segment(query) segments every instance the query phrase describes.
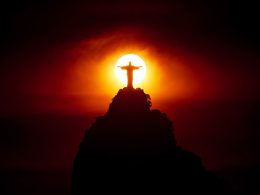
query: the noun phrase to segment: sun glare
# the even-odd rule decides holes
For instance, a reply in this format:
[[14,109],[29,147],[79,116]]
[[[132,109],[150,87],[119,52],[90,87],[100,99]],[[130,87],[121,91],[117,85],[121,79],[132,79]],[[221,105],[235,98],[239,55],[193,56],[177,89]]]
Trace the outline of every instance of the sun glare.
[[127,66],[130,61],[132,65],[135,66],[140,66],[140,68],[136,70],[134,70],[133,75],[133,84],[137,84],[141,82],[144,78],[146,73],[146,66],[144,61],[138,56],[134,54],[128,54],[119,58],[115,65],[115,74],[118,79],[124,84],[127,84],[127,75],[126,71],[120,68],[120,66]]

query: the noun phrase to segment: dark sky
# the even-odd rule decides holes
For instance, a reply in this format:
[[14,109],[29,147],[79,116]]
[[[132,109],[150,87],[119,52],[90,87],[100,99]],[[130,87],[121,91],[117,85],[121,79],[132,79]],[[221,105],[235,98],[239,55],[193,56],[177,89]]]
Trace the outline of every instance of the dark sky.
[[[177,140],[184,147],[199,154],[208,168],[217,169],[257,166],[260,162],[257,153],[259,133],[259,112],[258,80],[259,72],[259,14],[256,5],[249,1],[239,3],[235,1],[201,1],[113,1],[109,3],[105,1],[94,1],[66,3],[47,1],[25,1],[17,3],[10,2],[1,6],[1,52],[0,59],[1,69],[0,73],[1,101],[0,106],[1,126],[1,153],[4,158],[1,167],[30,168],[66,168],[70,166],[78,144],[86,128],[96,116],[105,112],[110,100],[118,89],[113,89],[109,94],[98,77],[99,59],[105,58],[113,51],[118,51],[120,47],[129,52],[139,50],[146,51],[158,61],[162,70],[157,84],[161,91],[146,90],[150,93],[155,106],[168,114],[175,124]],[[92,76],[82,76],[79,60],[85,59],[86,69]]]

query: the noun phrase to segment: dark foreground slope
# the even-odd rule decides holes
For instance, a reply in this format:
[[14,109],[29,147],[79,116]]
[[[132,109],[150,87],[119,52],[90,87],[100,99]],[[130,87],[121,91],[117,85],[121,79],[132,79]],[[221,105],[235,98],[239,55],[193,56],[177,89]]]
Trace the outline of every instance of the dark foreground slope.
[[172,124],[166,115],[157,110],[150,110],[151,104],[149,95],[145,94],[142,89],[130,89],[124,88],[118,92],[110,105],[107,113],[103,117],[98,117],[95,123],[87,130],[84,138],[81,143],[77,154],[74,163],[72,183],[72,194],[86,194],[90,192],[117,193],[123,194],[128,193],[143,193],[147,194],[156,192],[160,194],[168,193],[179,194],[184,194],[190,192],[194,193],[221,194],[229,193],[225,186],[220,180],[210,173],[205,170],[199,158],[191,152],[185,151],[180,148],[176,145]]

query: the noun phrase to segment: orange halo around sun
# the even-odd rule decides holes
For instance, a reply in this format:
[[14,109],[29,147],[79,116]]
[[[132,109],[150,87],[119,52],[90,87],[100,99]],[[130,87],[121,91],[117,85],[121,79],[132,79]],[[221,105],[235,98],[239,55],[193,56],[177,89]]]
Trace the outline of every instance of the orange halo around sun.
[[119,81],[123,83],[123,84],[127,84],[127,75],[126,71],[121,69],[119,66],[124,66],[128,65],[131,60],[132,65],[135,66],[140,66],[142,67],[134,71],[133,76],[133,84],[138,84],[145,78],[146,72],[146,65],[144,61],[138,56],[134,54],[127,54],[119,58],[115,65],[115,74]]

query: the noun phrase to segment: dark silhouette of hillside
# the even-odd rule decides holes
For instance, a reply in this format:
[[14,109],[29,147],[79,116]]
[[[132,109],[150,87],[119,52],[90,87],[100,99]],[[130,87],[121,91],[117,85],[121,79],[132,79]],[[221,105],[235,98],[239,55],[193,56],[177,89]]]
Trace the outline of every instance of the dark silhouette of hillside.
[[184,194],[189,193],[198,194],[226,194],[229,192],[223,182],[205,169],[199,157],[192,153],[184,150],[177,146],[175,140],[172,122],[168,119],[166,115],[157,110],[150,110],[151,104],[150,96],[146,94],[140,89],[125,88],[120,90],[113,100],[109,107],[108,111],[104,116],[98,117],[92,125],[86,132],[85,136],[80,145],[79,150],[74,161],[71,194],[86,194],[90,192],[101,193],[116,193],[120,194],[131,193]]

